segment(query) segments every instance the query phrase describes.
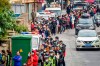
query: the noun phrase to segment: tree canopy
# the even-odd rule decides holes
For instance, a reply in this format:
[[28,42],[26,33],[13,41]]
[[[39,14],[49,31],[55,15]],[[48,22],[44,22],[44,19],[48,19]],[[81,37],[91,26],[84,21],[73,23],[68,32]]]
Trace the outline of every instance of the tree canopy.
[[9,9],[11,5],[10,6],[9,0],[0,0],[0,12],[2,12],[4,8]]
[[8,30],[14,30],[19,33],[23,31],[27,31],[28,30],[26,26],[22,25],[24,26],[21,25],[18,25],[16,22],[16,20],[14,16],[15,16],[13,11],[11,9],[11,3],[10,5],[9,0],[0,0],[0,40],[7,38],[7,34],[8,36],[7,31]]
[[11,7],[10,2],[9,4],[9,0],[0,0],[0,38],[1,40],[4,36],[5,38],[6,33],[7,35],[7,30],[10,30],[8,29],[12,30],[16,24],[15,23],[14,17],[13,16],[14,14],[10,7]]

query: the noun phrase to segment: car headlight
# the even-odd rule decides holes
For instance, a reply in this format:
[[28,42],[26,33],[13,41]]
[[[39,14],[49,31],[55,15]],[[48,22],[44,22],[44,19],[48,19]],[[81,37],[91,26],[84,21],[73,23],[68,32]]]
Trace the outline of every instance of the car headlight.
[[88,28],[90,29],[94,29],[94,26],[93,25]]
[[99,42],[99,40],[96,40],[95,43]]

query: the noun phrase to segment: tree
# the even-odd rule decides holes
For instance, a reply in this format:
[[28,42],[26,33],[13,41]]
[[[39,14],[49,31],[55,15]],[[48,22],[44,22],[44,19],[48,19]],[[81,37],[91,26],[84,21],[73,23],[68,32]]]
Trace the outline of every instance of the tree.
[[9,0],[0,0],[0,11],[1,13],[3,9],[4,11],[4,7],[5,8],[9,9],[11,6],[9,2]]
[[[11,6],[9,2],[9,0],[0,0],[0,40],[7,36],[7,30],[16,30],[17,32],[24,31],[25,31],[26,27],[17,26],[16,21],[14,17],[14,14],[12,10],[11,11]],[[19,28],[19,29],[18,30],[18,28]],[[20,28],[21,28],[21,29],[20,30]]]

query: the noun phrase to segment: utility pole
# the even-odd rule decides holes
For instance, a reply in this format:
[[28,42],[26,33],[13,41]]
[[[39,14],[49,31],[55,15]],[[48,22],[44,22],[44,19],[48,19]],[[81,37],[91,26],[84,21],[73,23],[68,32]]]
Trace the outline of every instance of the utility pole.
[[55,0],[54,1],[55,3]]
[[[61,10],[63,13],[63,0],[61,0]],[[61,15],[62,15],[62,14],[61,13]]]

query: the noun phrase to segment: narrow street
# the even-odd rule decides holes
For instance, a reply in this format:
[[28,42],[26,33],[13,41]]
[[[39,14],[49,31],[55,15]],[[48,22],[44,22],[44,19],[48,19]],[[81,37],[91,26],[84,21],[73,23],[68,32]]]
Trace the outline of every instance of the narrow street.
[[[70,30],[65,30],[67,31],[61,34],[58,34],[55,36],[59,36],[60,39],[63,40],[66,45],[66,59],[65,57],[66,66],[99,66],[100,64],[100,60],[99,62],[100,58],[100,51],[98,50],[93,50],[89,51],[91,50],[86,50],[76,51],[75,46],[75,38],[74,31],[75,33],[74,29]],[[98,32],[100,28],[97,28],[97,30]]]

